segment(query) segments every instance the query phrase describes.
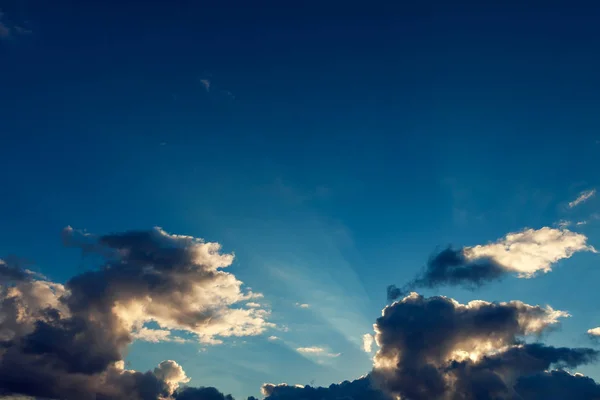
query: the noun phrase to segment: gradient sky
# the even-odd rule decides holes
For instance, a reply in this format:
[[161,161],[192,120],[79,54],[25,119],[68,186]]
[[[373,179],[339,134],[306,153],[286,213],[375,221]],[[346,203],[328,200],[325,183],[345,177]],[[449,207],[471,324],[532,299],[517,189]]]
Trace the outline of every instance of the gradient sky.
[[[259,336],[228,339],[221,345],[134,342],[126,356],[133,368],[146,370],[168,357],[177,360],[196,384],[213,385],[237,396],[257,394],[264,381],[322,385],[358,377],[371,369],[373,356],[362,351],[361,335],[370,332],[386,301],[385,286],[410,281],[437,247],[482,245],[524,228],[558,227],[561,220],[573,222],[569,229],[586,235],[590,244],[600,249],[600,202],[595,195],[571,208],[569,204],[583,192],[600,186],[598,163],[600,152],[600,4],[553,2],[542,7],[470,0],[453,7],[444,2],[417,2],[385,8],[301,3],[260,6],[248,2],[140,1],[54,1],[0,0],[0,183],[4,190],[0,198],[0,253],[32,260],[35,270],[60,283],[94,264],[61,244],[60,231],[67,225],[99,234],[159,226],[171,233],[191,235],[220,243],[237,258],[228,270],[263,297],[276,327]],[[589,346],[586,330],[600,325],[598,254],[586,252],[558,262],[552,272],[532,279],[509,278],[474,291],[446,287],[422,293],[448,295],[462,302],[478,298],[493,301],[521,300],[530,304],[549,304],[572,315],[546,341],[552,345]],[[337,356],[302,354],[296,349],[315,346]],[[593,365],[580,370],[598,380],[600,369]]]

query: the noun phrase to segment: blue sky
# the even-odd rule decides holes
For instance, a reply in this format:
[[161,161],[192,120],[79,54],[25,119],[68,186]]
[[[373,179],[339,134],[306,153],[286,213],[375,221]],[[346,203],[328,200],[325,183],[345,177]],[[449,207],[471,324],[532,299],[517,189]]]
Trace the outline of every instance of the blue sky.
[[[361,376],[372,368],[371,355],[362,351],[361,335],[369,333],[386,302],[385,287],[411,280],[438,246],[481,246],[524,228],[557,227],[560,220],[573,221],[572,230],[587,236],[589,244],[600,248],[599,199],[594,196],[572,208],[568,205],[584,191],[600,187],[597,161],[600,154],[600,57],[595,49],[600,45],[599,6],[590,4],[529,6],[467,4],[451,7],[442,2],[362,9],[344,5],[259,8],[239,2],[220,6],[189,2],[149,1],[51,2],[17,0],[1,2],[0,69],[0,182],[5,190],[0,199],[0,254],[30,258],[36,269],[54,281],[63,282],[94,264],[77,251],[62,247],[59,234],[66,225],[100,234],[159,226],[172,233],[189,235],[220,243],[237,257],[228,271],[263,296],[275,327],[258,336],[231,338],[221,345],[133,342],[126,357],[134,369],[147,370],[168,357],[180,362],[194,384],[218,386],[237,396],[257,394],[264,381],[323,385]],[[589,346],[586,330],[600,325],[598,255],[586,251],[558,262],[552,272],[532,279],[508,278],[472,291],[446,287],[422,292],[447,295],[464,302],[474,299],[548,304],[573,315],[546,339],[549,344]],[[337,357],[299,353],[302,347],[320,347]],[[580,370],[597,379],[600,369],[591,365]]]

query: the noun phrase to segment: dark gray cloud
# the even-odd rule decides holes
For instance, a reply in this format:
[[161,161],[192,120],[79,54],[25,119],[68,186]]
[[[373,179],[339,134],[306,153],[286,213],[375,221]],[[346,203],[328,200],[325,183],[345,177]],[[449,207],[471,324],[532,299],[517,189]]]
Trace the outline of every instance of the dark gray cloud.
[[0,259],[0,284],[9,282],[20,281],[26,280],[31,278],[32,274],[28,271],[24,270],[18,263],[11,262],[7,260]]
[[594,361],[599,353],[592,349],[555,348],[538,344],[524,344],[523,339],[530,335],[539,335],[557,322],[558,318],[567,314],[546,307],[532,306],[516,301],[504,303],[493,303],[478,301],[462,304],[445,297],[426,298],[414,293],[388,307],[375,325],[376,339],[380,349],[375,358],[374,378],[384,390],[394,395],[413,400],[458,399],[521,399],[514,387],[520,377],[542,372],[550,367],[574,367]]
[[196,388],[186,387],[181,390],[177,391],[173,397],[177,400],[234,400],[231,395],[226,395],[222,393],[214,387],[206,387]]
[[600,386],[591,378],[578,374],[571,374],[562,370],[555,370],[547,372],[542,372],[531,376],[520,378],[515,388],[525,400],[562,400],[566,399],[589,400],[596,400],[600,399]]
[[500,279],[507,275],[510,271],[490,257],[482,257],[470,260],[467,257],[463,249],[459,249],[447,248],[431,256],[426,265],[423,272],[416,278],[401,288],[392,285],[388,287],[387,292],[388,300],[393,300],[406,295],[411,291],[417,288],[433,288],[444,285],[456,285],[471,289],[476,288],[486,283]]
[[266,396],[265,400],[392,400],[392,398],[385,394],[374,386],[369,376],[352,381],[346,381],[339,384],[333,384],[326,388],[306,386],[302,387],[283,384],[278,385],[268,384],[263,385],[262,392]]

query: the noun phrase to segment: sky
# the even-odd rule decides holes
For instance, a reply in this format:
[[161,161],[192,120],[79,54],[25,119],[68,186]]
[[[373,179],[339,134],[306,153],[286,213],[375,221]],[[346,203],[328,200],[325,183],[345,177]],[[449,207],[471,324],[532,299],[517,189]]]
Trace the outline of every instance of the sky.
[[[524,400],[533,399],[542,379],[567,380],[600,379],[600,364],[592,361],[600,332],[599,292],[600,211],[598,161],[600,154],[600,54],[600,5],[589,2],[551,2],[542,6],[503,1],[434,1],[373,5],[261,2],[0,0],[0,219],[0,345],[0,372],[18,368],[26,377],[16,383],[0,377],[0,395],[82,399],[85,391],[103,399],[156,399],[157,394],[122,395],[121,390],[160,385],[162,399],[217,399],[185,387],[214,387],[237,398],[297,399],[301,389],[263,384],[326,386],[348,380],[361,390],[369,378],[375,391],[412,400],[445,398],[469,387],[471,398],[478,399],[474,376],[486,370]],[[516,383],[483,362],[527,348],[526,341],[545,343],[538,355],[554,349],[582,350],[528,372]],[[447,388],[435,393],[409,387],[408,371],[425,378],[431,369]],[[468,329],[484,312],[517,315],[480,332]],[[446,347],[436,352],[414,345],[414,332]],[[72,384],[33,393],[27,384],[67,380]],[[586,399],[600,399],[600,389],[586,381]],[[427,334],[460,326],[443,340]],[[416,321],[424,324],[411,332],[402,329]],[[448,388],[452,379],[472,383]],[[76,341],[62,350],[52,343]],[[506,328],[506,336],[489,338]],[[440,367],[454,359],[453,369]]]

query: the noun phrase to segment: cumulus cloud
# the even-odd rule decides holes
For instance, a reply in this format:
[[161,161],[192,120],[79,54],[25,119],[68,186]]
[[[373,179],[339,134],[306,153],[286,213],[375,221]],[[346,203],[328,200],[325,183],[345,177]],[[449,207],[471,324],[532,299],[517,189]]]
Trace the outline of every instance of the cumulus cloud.
[[295,303],[295,306],[299,308],[306,309],[310,308],[310,305],[305,303],[297,303],[299,302]]
[[569,208],[573,208],[588,200],[596,194],[596,189],[592,189],[590,190],[582,191],[575,200],[572,201],[568,203]]
[[374,337],[370,334],[364,334],[362,338],[363,350],[368,353],[370,353],[372,351],[372,347],[374,342]]
[[[98,255],[103,262],[101,267],[73,277],[64,285],[43,280],[4,262],[0,266],[0,393],[49,398],[73,399],[134,400],[189,398],[190,391],[177,391],[178,387],[189,380],[179,365],[173,361],[164,361],[156,369],[144,373],[123,369],[123,353],[134,339],[153,341],[179,341],[184,339],[172,335],[172,330],[182,330],[196,336],[201,343],[217,343],[224,337],[262,334],[271,325],[266,319],[269,311],[258,308],[244,308],[241,304],[260,295],[242,289],[242,283],[233,275],[221,270],[232,263],[234,255],[221,253],[220,245],[187,236],[171,235],[158,228],[148,231],[137,231],[98,236],[66,228],[62,235],[66,245],[82,248],[86,253]],[[159,329],[151,329],[144,325],[148,322],[158,323]]]
[[400,301],[386,307],[375,325],[376,339],[379,349],[374,359],[373,378],[390,394],[415,400],[436,399],[451,399],[514,398],[516,384],[521,377],[544,371],[553,365],[560,367],[573,367],[593,361],[597,356],[597,351],[590,349],[555,348],[538,344],[524,344],[523,339],[530,335],[539,335],[558,322],[559,318],[569,316],[564,312],[555,310],[550,307],[531,306],[518,301],[491,303],[479,300],[463,304],[446,297],[425,298],[414,292]]
[[71,229],[66,229],[67,244],[80,247],[87,252],[94,252],[106,258],[107,262],[105,268],[87,272],[72,279],[67,285],[70,290],[69,302],[72,308],[111,309],[130,330],[141,328],[144,322],[154,321],[163,329],[171,330],[175,329],[187,331],[196,335],[200,342],[211,344],[221,342],[220,337],[258,335],[274,325],[267,322],[268,310],[255,307],[233,307],[238,303],[260,296],[251,292],[242,292],[242,283],[234,275],[221,270],[233,262],[233,254],[221,254],[221,245],[182,235],[170,235],[158,227],[150,231],[140,231],[94,237],[83,235]]
[[546,273],[551,271],[554,264],[563,259],[570,258],[575,252],[586,251],[597,252],[592,246],[588,245],[586,236],[566,229],[559,229],[544,227],[536,230],[528,229],[518,232],[510,233],[495,242],[457,249],[449,248],[441,251],[430,258],[423,272],[416,278],[400,289],[393,285],[388,288],[388,298],[392,300],[398,298],[419,287],[432,288],[444,285],[460,285],[470,288],[474,288],[488,282],[500,279],[508,274],[513,273],[522,278],[530,278],[539,273]]

